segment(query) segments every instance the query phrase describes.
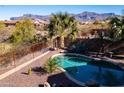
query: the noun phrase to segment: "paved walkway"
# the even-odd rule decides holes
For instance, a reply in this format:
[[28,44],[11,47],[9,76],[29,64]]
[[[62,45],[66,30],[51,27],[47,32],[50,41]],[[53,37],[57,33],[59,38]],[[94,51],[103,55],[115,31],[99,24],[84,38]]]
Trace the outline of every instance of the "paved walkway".
[[5,74],[6,75],[8,76],[6,77],[3,76],[0,81],[0,86],[17,87],[25,87],[38,86],[38,84],[45,82],[47,80],[47,76],[46,75],[38,76],[37,74],[33,73],[31,74],[33,75],[28,75],[24,73],[28,73],[27,72],[30,67],[38,67],[43,66],[45,62],[46,62],[49,57],[59,52],[55,51],[52,51],[50,52],[46,55],[42,57],[37,58],[35,61],[31,61],[26,64],[21,65],[15,69],[15,72],[13,68],[12,72],[9,72],[12,74],[7,74],[9,75]]

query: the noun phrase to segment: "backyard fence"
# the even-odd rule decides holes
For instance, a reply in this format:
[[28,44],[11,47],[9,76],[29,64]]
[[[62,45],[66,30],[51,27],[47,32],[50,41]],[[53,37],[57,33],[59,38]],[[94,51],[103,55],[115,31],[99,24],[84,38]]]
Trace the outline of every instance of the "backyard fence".
[[33,44],[33,45],[20,48],[12,50],[10,52],[0,55],[0,71],[2,68],[6,69],[4,68],[8,67],[20,64],[23,62],[25,62],[34,58],[34,57],[39,55],[47,51],[48,51],[49,48],[51,44],[50,42],[45,42],[47,43],[41,43]]

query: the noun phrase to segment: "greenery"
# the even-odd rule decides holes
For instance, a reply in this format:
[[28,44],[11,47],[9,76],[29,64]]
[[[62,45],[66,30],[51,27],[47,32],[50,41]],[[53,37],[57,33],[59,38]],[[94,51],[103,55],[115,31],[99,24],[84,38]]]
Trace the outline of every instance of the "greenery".
[[10,51],[11,51],[12,47],[12,44],[4,43],[0,43],[0,54],[4,54]]
[[70,36],[71,39],[74,39],[76,35],[77,30],[78,32],[77,27],[77,23],[75,19],[73,19],[75,18],[66,13],[60,13],[62,12],[56,14],[52,14],[52,16],[50,20],[50,23],[48,27],[49,33],[49,35],[52,41],[53,38],[60,37],[61,39],[61,47],[64,48],[64,38],[68,36]]
[[4,42],[8,41],[12,34],[12,30],[14,29],[10,29],[5,28],[1,29],[0,30],[0,42],[4,43]]
[[48,73],[52,73],[57,69],[58,65],[58,64],[55,58],[51,59],[51,58],[47,61],[46,70]]
[[39,43],[40,42],[44,43],[48,42],[48,38],[49,39],[47,35],[41,36],[43,35],[37,34],[39,35],[34,35],[34,37],[33,41]]
[[110,35],[110,39],[113,41],[117,41],[123,39],[124,39],[124,16],[122,16],[121,19],[117,18],[118,17],[111,18],[110,23],[110,32],[109,30]]
[[16,26],[15,30],[12,35],[11,40],[11,42],[15,44],[19,44],[23,42],[29,42],[33,39],[34,31],[34,26],[31,20],[30,19],[26,19],[24,20],[23,20],[17,23]]

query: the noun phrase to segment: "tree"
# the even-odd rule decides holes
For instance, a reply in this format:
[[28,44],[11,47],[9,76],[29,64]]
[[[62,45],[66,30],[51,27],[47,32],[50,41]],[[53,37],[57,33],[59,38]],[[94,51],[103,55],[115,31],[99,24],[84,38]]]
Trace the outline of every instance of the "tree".
[[120,19],[116,17],[112,18],[111,17],[110,24],[110,29],[109,33],[110,35],[109,36],[112,41],[117,41],[123,39],[124,39],[124,17],[123,17]]
[[74,41],[75,41],[77,34],[78,30],[77,25],[77,23],[74,23],[72,27],[72,29],[71,33],[68,34],[69,39],[73,42]]
[[64,38],[68,36],[69,34],[74,35],[76,35],[73,33],[77,32],[77,23],[75,19],[73,19],[75,18],[66,13],[61,13],[61,12],[57,14],[52,14],[50,21],[50,23],[48,27],[49,31],[49,35],[51,38],[52,39],[58,37],[62,38],[61,39],[61,48],[64,48]]
[[[123,15],[120,17],[113,17],[110,19],[109,26],[110,26],[109,31],[109,38],[111,41],[112,42],[108,45],[107,46],[106,48],[107,52],[110,51],[112,51],[111,47],[113,46],[111,45],[118,43],[116,42],[120,41],[124,39],[124,16]],[[115,48],[114,47],[114,49],[115,49]]]
[[26,19],[21,21],[17,23],[16,22],[16,27],[14,33],[12,34],[11,41],[16,44],[18,44],[24,42],[28,42],[32,40],[33,38],[34,33],[33,35],[34,31],[34,26],[31,20],[30,19]]

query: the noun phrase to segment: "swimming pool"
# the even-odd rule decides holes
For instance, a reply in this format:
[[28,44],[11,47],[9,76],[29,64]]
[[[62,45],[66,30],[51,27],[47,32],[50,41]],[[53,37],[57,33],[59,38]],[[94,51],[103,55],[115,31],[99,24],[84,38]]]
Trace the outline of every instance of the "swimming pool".
[[95,85],[96,84],[102,86],[119,86],[124,85],[124,70],[120,68],[120,67],[116,65],[111,63],[112,62],[103,61],[99,61],[89,58],[85,56],[73,55],[67,54],[69,55],[59,55],[54,57],[56,60],[59,66],[59,67],[63,68],[71,79],[75,82],[81,85],[81,84],[84,85],[84,84],[88,86],[90,86],[90,85],[93,81]]

